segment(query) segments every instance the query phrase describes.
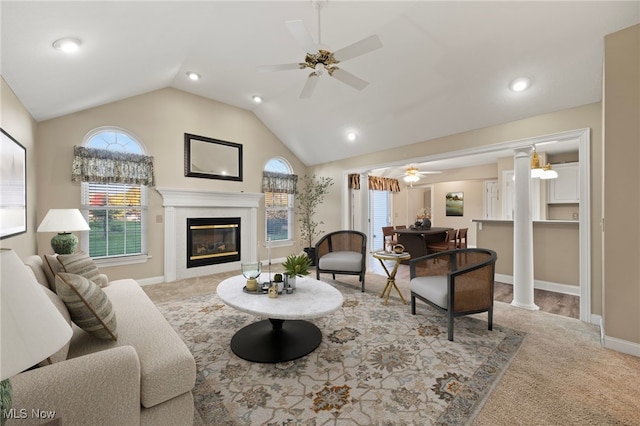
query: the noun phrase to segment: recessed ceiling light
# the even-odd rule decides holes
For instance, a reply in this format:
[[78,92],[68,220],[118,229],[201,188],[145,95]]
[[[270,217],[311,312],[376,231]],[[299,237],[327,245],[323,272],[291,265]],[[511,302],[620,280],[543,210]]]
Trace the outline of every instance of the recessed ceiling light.
[[188,72],[186,73],[188,77],[188,78],[194,81],[196,81],[200,79],[201,77],[200,75],[194,72]]
[[521,92],[528,89],[530,87],[531,83],[530,79],[529,79],[525,77],[520,77],[522,78],[517,78],[513,80],[510,84],[510,87],[512,91],[517,92]]
[[350,141],[355,141],[357,136],[355,132],[349,132],[347,135],[347,139]]
[[260,104],[263,100],[261,96],[256,95],[255,94],[252,98],[255,103]]
[[79,48],[80,40],[72,38],[63,38],[57,40],[53,42],[53,47],[66,53],[71,53],[76,52]]

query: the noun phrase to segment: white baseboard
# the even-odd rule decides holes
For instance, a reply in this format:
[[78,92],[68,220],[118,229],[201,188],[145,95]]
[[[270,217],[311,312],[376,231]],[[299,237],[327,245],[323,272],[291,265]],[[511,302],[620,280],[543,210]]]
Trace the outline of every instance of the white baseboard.
[[604,333],[604,329],[603,325],[602,316],[600,315],[595,314],[591,314],[589,322],[591,324],[597,325],[599,327],[600,331],[600,337],[601,343],[604,347],[604,337],[605,337]]
[[153,277],[141,279],[136,279],[140,286],[143,286],[157,284],[165,282],[163,276],[156,276],[158,277]]
[[[539,280],[534,280],[534,288],[537,289],[554,292],[558,293],[571,295],[580,296],[580,288],[577,286],[564,284],[545,281]],[[513,285],[513,276],[506,275],[500,274],[495,274],[495,280],[502,283]]]
[[608,349],[614,350],[618,352],[624,353],[638,357],[640,357],[640,343],[631,342],[617,338],[612,337],[604,335],[604,347]]
[[[152,277],[140,279],[135,280],[142,286],[157,284],[165,282],[164,276],[158,276],[156,277]],[[286,257],[278,258],[272,259],[272,265],[280,264],[286,261]],[[268,260],[262,260],[262,272],[268,272]]]

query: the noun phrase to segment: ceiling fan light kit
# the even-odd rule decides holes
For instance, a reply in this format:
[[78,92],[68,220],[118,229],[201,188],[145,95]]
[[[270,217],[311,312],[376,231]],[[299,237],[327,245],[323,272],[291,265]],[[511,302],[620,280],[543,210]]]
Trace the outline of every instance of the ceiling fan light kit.
[[322,44],[321,35],[321,10],[326,4],[326,0],[312,1],[317,11],[318,31],[317,44],[313,39],[302,20],[285,21],[286,26],[293,37],[306,53],[304,62],[298,63],[261,66],[257,70],[266,72],[308,68],[314,70],[309,74],[299,98],[308,98],[313,94],[319,77],[326,74],[357,90],[362,90],[370,83],[336,66],[341,62],[360,56],[382,47],[382,43],[377,35],[370,36],[334,52]]

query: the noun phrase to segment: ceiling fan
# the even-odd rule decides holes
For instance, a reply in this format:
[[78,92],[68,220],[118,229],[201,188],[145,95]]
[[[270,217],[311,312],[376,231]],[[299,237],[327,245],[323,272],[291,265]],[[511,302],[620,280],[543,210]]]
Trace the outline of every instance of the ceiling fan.
[[312,1],[317,9],[318,31],[318,43],[314,41],[302,20],[286,21],[286,26],[293,37],[307,53],[305,57],[304,62],[262,66],[258,67],[258,71],[265,72],[290,70],[295,69],[309,69],[313,70],[308,77],[299,98],[306,98],[311,97],[319,79],[324,73],[358,90],[362,90],[370,83],[336,66],[342,62],[360,56],[382,47],[382,43],[377,35],[373,35],[333,52],[321,44],[321,11],[324,1]]
[[403,180],[407,183],[411,185],[419,180],[422,175],[435,174],[439,174],[443,172],[439,171],[420,171],[416,166],[410,165],[412,166],[407,167],[403,175]]

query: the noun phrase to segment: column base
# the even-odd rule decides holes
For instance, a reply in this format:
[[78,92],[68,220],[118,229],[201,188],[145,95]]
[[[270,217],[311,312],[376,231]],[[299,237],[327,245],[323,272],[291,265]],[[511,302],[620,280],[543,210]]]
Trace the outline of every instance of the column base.
[[512,306],[523,309],[535,311],[539,310],[539,308],[537,305],[533,304],[525,304],[519,303],[515,301],[513,301],[511,302],[511,306]]

